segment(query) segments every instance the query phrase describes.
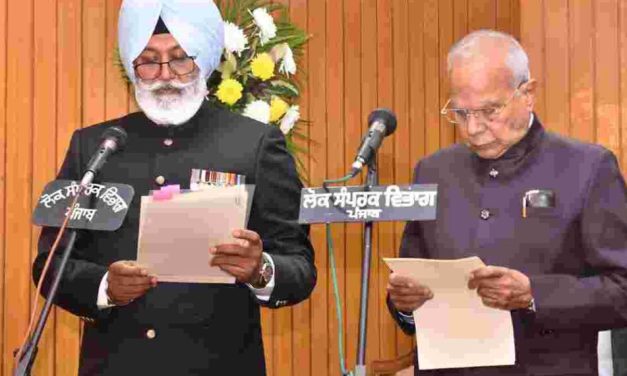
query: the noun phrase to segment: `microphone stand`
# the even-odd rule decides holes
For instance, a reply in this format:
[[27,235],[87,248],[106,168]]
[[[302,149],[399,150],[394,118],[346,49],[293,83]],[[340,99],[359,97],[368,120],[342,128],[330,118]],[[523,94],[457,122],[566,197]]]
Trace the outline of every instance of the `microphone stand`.
[[12,376],[29,376],[38,350],[38,344],[43,332],[47,320],[54,301],[61,278],[65,269],[75,242],[77,234],[76,230],[69,229],[69,238],[62,254],[61,262],[56,269],[56,273],[48,294],[45,304],[39,315],[35,329],[24,348],[24,352],[20,359],[16,359],[17,363]]
[[[70,230],[68,239],[55,275],[47,296],[44,307],[39,315],[35,329],[24,345],[24,347],[17,350],[14,356],[19,358],[15,359],[16,365],[14,368],[13,376],[30,376],[30,372],[38,350],[38,344],[41,337],[47,320],[57,293],[58,287],[64,272],[77,236],[76,230]],[[84,188],[91,184],[98,171],[106,162],[109,156],[120,149],[125,145],[127,137],[127,133],[120,127],[115,126],[108,129],[104,132],[102,141],[98,150],[92,157],[88,163],[85,174],[84,174],[80,183],[80,188],[70,206],[70,210],[64,223],[61,228],[61,233],[57,235],[62,237],[65,231],[68,219],[72,216],[76,204]]]
[[[355,376],[366,376],[366,368],[365,359],[366,347],[367,325],[368,303],[369,282],[372,250],[372,237],[373,221],[368,221],[364,223],[364,246],[362,263],[361,284],[360,313],[359,326],[358,349],[355,372]],[[378,176],[376,159],[376,155],[368,164],[368,169],[366,179],[366,190],[370,190],[371,187],[378,184]]]

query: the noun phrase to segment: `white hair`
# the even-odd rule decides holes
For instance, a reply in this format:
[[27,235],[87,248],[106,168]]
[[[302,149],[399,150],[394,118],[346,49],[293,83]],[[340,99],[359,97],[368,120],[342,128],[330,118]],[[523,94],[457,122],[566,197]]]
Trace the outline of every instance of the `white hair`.
[[482,42],[488,40],[492,41],[503,42],[508,46],[508,50],[505,62],[512,75],[512,79],[511,83],[512,88],[516,88],[522,83],[530,79],[528,56],[518,41],[512,36],[502,32],[491,30],[478,30],[467,35],[453,45],[449,51],[447,58],[447,66],[449,75],[450,75],[453,65],[457,60],[462,60],[471,59],[483,53],[480,46]]

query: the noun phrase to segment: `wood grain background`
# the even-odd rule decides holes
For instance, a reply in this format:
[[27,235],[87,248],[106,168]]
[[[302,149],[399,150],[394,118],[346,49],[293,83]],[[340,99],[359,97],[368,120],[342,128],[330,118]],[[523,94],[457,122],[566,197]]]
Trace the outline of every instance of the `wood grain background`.
[[[400,123],[394,136],[386,140],[380,152],[381,183],[409,183],[414,161],[455,141],[455,130],[438,115],[447,97],[444,57],[452,42],[471,30],[494,27],[520,37],[531,58],[532,75],[540,81],[538,113],[549,129],[609,146],[627,168],[627,104],[621,95],[627,84],[627,0],[281,0],[290,7],[291,19],[312,34],[302,65],[303,96],[301,103],[302,116],[312,122],[307,127],[312,155],[306,160],[312,185],[320,185],[323,179],[342,176],[349,166],[366,127],[365,120],[371,110],[380,106],[393,108]],[[117,15],[121,0],[0,0],[0,340],[1,376],[10,374],[13,349],[18,345],[27,326],[33,292],[30,269],[39,230],[30,225],[30,215],[44,184],[53,178],[74,129],[136,111],[136,107],[114,61]],[[337,327],[323,226],[311,227],[320,279],[310,300],[293,308],[262,312],[269,375],[339,375]],[[376,226],[370,294],[367,359],[389,359],[410,349],[411,339],[397,330],[384,305],[388,272],[379,258],[396,255],[403,223],[387,223]],[[344,344],[350,369],[355,363],[358,321],[362,234],[358,225],[333,225],[333,233],[345,322]],[[40,375],[76,375],[80,333],[80,321],[59,309],[50,318],[33,374]]]

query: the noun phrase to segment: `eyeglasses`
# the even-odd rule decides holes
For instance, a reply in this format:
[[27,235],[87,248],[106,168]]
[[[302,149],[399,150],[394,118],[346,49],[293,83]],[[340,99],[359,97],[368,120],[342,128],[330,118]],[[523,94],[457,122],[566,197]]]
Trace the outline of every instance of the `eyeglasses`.
[[163,62],[147,62],[134,65],[134,68],[139,78],[146,80],[152,80],[157,78],[161,74],[162,65],[168,65],[169,69],[177,76],[184,76],[193,72],[195,68],[195,56],[186,56],[188,57],[177,58]]
[[451,101],[451,99],[448,100],[440,112],[450,123],[462,125],[467,124],[470,116],[474,116],[478,121],[485,122],[492,122],[498,119],[499,114],[509,105],[517,94],[520,93],[520,88],[528,81],[522,81],[509,98],[504,103],[500,105],[481,108],[472,110],[473,109],[457,108],[447,108]]

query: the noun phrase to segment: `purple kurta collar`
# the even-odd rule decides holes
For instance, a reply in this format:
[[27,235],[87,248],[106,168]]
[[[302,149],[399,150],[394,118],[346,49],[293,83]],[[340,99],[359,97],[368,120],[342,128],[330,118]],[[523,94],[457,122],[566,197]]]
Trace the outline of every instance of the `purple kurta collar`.
[[475,154],[472,154],[472,160],[476,173],[480,176],[485,176],[492,170],[497,171],[500,178],[512,176],[527,164],[527,162],[534,153],[543,138],[545,131],[536,114],[534,112],[532,124],[525,136],[517,143],[508,149],[505,154],[497,159],[485,159],[481,158]]

